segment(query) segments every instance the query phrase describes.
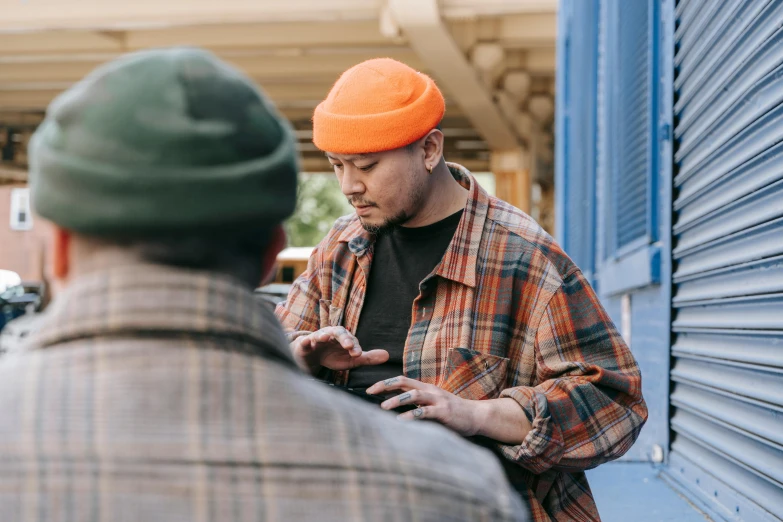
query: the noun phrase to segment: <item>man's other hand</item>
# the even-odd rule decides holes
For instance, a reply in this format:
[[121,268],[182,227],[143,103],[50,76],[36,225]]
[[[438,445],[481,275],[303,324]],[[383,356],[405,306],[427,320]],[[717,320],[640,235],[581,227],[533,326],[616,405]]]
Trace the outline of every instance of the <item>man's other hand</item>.
[[398,415],[400,420],[433,420],[466,437],[483,436],[501,443],[515,445],[522,444],[532,429],[532,425],[525,412],[516,400],[507,397],[485,400],[474,400],[464,399],[436,386],[402,376],[398,376],[375,384],[366,390],[370,394],[387,394],[394,391],[401,391],[402,393],[381,403],[381,407],[386,410],[392,410],[404,405],[415,405],[415,409]]
[[389,360],[389,353],[385,350],[376,349],[367,352],[363,351],[356,337],[342,326],[324,328],[312,333],[296,338],[291,344],[292,352],[301,366],[312,374],[316,374],[321,367],[339,371],[352,369],[361,366],[381,364]]
[[477,402],[461,398],[432,384],[428,384],[402,376],[398,376],[375,384],[366,390],[368,394],[386,394],[393,391],[399,391],[404,392],[380,404],[383,409],[392,410],[401,406],[416,405],[414,410],[403,413],[398,416],[401,420],[432,420],[444,425],[464,436],[471,436],[476,434],[478,430],[478,423],[476,407]]

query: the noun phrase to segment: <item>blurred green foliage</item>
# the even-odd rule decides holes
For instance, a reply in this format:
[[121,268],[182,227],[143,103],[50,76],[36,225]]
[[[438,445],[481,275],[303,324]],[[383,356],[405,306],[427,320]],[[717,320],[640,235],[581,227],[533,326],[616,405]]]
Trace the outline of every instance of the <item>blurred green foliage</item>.
[[341,191],[337,180],[333,173],[318,174],[300,174],[297,207],[295,213],[286,223],[286,230],[288,237],[288,245],[293,247],[314,246],[328,233],[336,219],[354,211]]

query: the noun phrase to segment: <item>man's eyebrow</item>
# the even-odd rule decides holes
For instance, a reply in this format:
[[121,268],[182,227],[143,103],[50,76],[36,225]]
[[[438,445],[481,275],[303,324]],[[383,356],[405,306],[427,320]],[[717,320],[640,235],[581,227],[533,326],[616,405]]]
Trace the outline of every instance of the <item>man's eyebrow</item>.
[[[364,159],[372,155],[368,153],[364,153],[362,154],[348,155],[343,158],[347,161],[348,161],[352,162],[358,159]],[[326,157],[331,160],[337,161],[341,160],[332,156],[328,153],[325,153]]]

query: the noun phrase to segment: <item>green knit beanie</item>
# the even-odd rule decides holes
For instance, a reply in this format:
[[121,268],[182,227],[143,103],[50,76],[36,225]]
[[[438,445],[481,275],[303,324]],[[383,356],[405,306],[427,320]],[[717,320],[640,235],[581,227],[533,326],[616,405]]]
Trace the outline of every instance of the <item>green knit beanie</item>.
[[195,231],[203,227],[212,229],[279,224],[295,210],[297,167],[295,139],[289,125],[246,76],[208,52],[191,48],[173,48],[133,53],[103,65],[51,103],[45,119],[30,141],[30,183],[33,205],[39,215],[68,230],[88,235],[125,237]]

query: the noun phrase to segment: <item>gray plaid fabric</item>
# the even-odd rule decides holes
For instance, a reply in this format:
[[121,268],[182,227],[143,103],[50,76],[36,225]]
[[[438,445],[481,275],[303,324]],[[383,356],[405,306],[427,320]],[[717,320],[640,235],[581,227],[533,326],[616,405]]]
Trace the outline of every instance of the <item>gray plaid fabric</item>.
[[114,267],[80,278],[55,300],[20,348],[0,358],[0,521],[243,521],[408,521],[527,520],[523,509],[493,455],[434,425],[400,423],[393,416],[307,379],[295,368],[283,333],[272,312],[239,284],[217,275],[146,266]]

